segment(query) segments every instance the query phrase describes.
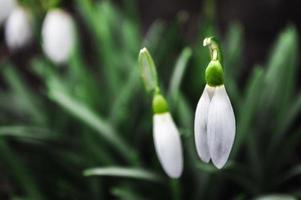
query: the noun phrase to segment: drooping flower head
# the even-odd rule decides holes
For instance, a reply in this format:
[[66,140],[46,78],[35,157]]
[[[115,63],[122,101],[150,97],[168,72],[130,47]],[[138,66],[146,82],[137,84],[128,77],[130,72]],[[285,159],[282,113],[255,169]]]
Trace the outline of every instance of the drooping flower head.
[[198,155],[204,162],[208,162],[211,160],[216,167],[220,169],[224,166],[227,161],[232,148],[235,136],[236,125],[235,124],[235,118],[231,103],[227,94],[224,84],[224,75],[221,63],[221,55],[217,44],[214,38],[206,38],[204,41],[204,46],[210,45],[211,60],[207,67],[205,74],[205,78],[207,83],[197,105],[195,116],[194,128],[195,130],[195,142]]
[[152,59],[146,48],[144,48],[140,51],[139,58],[139,65],[142,79],[144,83],[146,90],[153,93],[152,110],[153,108],[153,137],[156,153],[160,162],[162,167],[168,176],[172,178],[177,178],[181,176],[183,169],[183,163],[182,146],[178,129],[175,124],[170,113],[168,108],[168,104],[164,97],[161,95],[160,90],[158,85],[156,68]]
[[177,127],[176,126],[168,109],[167,103],[163,96],[159,94],[156,94],[153,99],[153,136],[155,148],[157,155],[164,170],[168,175],[170,177],[174,178],[178,178],[182,174],[183,168],[183,162],[182,147],[180,139],[180,135]]
[[15,7],[16,5],[16,1],[14,0],[0,0],[0,26],[2,25],[7,18],[11,13]]
[[14,51],[23,47],[30,43],[33,36],[32,16],[30,12],[24,8],[20,6],[16,6],[9,16],[5,24],[5,40],[8,47],[11,51]]
[[44,52],[48,56],[50,60],[57,64],[62,64],[67,62],[75,44],[75,31],[73,18],[66,12],[60,9],[53,9],[48,12],[44,20],[42,28],[42,42]]

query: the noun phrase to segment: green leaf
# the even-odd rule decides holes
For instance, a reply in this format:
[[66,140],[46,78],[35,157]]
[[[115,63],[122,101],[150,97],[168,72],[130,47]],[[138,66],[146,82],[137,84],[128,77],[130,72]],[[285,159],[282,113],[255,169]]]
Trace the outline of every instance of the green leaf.
[[24,139],[44,140],[53,139],[56,137],[57,137],[53,132],[45,128],[38,127],[24,126],[0,126],[0,137],[5,136],[9,136]]
[[[184,95],[180,92],[179,92],[177,100],[174,102],[173,107],[177,109],[176,112],[182,127],[186,129],[187,129],[185,136],[191,136],[193,128],[193,112],[187,100]],[[182,134],[184,133],[182,132],[181,132]]]
[[44,198],[36,182],[33,177],[30,169],[24,165],[15,153],[6,143],[3,139],[0,139],[0,156],[2,163],[2,164],[6,165],[6,167],[14,178],[20,188],[25,192],[29,199],[36,199],[43,200]]
[[171,79],[169,86],[169,95],[171,95],[173,99],[176,99],[178,95],[180,89],[180,85],[184,75],[188,61],[192,54],[192,52],[190,48],[186,47],[181,53],[177,60],[174,70],[172,74]]
[[262,112],[265,112],[270,109],[275,109],[276,113],[275,118],[277,124],[281,119],[285,112],[288,105],[290,105],[294,87],[296,83],[297,55],[298,55],[297,48],[298,41],[297,38],[297,32],[294,27],[289,26],[284,32],[282,32],[278,38],[277,42],[271,53],[267,66],[266,79],[264,91],[265,96],[263,98],[263,108]]
[[226,43],[224,46],[224,62],[225,80],[229,80],[234,81],[238,76],[240,71],[241,72],[242,71],[241,66],[241,57],[243,45],[243,33],[242,26],[238,23],[231,23],[229,27],[228,31],[226,35],[226,40],[225,38]]
[[141,196],[137,196],[139,195],[134,191],[127,189],[128,188],[114,187],[116,188],[112,188],[111,191],[112,195],[113,195],[119,199],[136,200],[145,200],[147,199]]
[[297,117],[301,110],[301,94],[299,94],[294,103],[293,101],[288,109],[287,107],[287,111],[284,117],[283,116],[283,120],[276,124],[276,128],[272,138],[271,139],[268,149],[268,154],[275,153],[274,151],[277,150],[277,145],[279,145],[282,143],[283,137],[287,134],[286,130],[294,123]]
[[257,197],[253,200],[296,200],[298,199],[290,195],[282,194],[272,194],[270,195],[263,196]]
[[82,103],[73,98],[66,93],[55,87],[50,85],[49,90],[49,98],[61,106],[71,114],[80,120],[99,133],[100,136],[105,139],[111,144],[113,148],[117,149],[121,155],[125,157],[129,162],[135,162],[133,156],[133,151],[131,147],[124,141],[121,138],[116,132],[112,126]]
[[235,141],[231,156],[235,157],[239,150],[241,145],[243,145],[248,135],[251,131],[250,130],[252,125],[252,121],[255,115],[257,106],[257,100],[260,95],[262,91],[262,87],[264,75],[263,71],[260,67],[256,67],[253,72],[250,79],[245,91],[244,98],[241,105],[239,105],[237,117],[237,128],[236,141]]
[[153,22],[146,34],[142,43],[144,45],[141,45],[147,47],[147,50],[148,48],[150,52],[152,52],[156,53],[158,48],[160,47],[160,40],[164,31],[165,26],[163,22],[159,20],[155,20],[157,21]]
[[149,181],[154,181],[156,182],[161,181],[161,178],[157,175],[153,173],[143,169],[134,168],[116,167],[103,167],[99,168],[93,168],[85,170],[84,173],[85,176],[107,176],[120,177],[137,179]]
[[46,120],[44,115],[43,110],[40,106],[40,100],[21,76],[15,68],[15,66],[11,65],[7,65],[2,71],[4,77],[12,92],[12,94],[16,101],[22,105],[22,109],[24,109],[24,112],[29,113],[33,120],[37,122],[38,123],[44,123]]
[[126,83],[122,86],[120,94],[116,97],[112,104],[111,112],[110,114],[110,118],[111,120],[114,124],[122,121],[122,119],[125,119],[128,115],[127,113],[131,112],[129,106],[129,105],[135,97],[135,93],[139,86],[139,81],[140,81],[137,70],[133,69],[131,74],[130,74],[129,78]]

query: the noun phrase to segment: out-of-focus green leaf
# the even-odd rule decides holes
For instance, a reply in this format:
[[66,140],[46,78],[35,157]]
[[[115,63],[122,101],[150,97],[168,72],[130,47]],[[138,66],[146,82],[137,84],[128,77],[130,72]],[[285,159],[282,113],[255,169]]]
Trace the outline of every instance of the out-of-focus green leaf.
[[238,108],[238,113],[237,120],[238,118],[237,127],[237,132],[234,146],[231,154],[234,158],[237,153],[238,153],[240,146],[244,144],[250,130],[252,126],[252,120],[254,117],[255,112],[256,114],[256,109],[258,100],[258,96],[262,93],[262,87],[264,79],[264,75],[263,71],[260,67],[256,67],[247,85],[245,95],[245,99],[244,97],[243,102]]
[[288,130],[288,129],[296,119],[301,110],[301,94],[299,94],[294,103],[293,101],[291,105],[288,109],[287,107],[287,112],[283,118],[283,121],[279,122],[276,126],[278,128],[276,128],[272,138],[271,139],[268,149],[268,153],[270,157],[271,155],[273,159],[273,156],[271,154],[275,153],[275,150],[277,150],[277,145],[279,145],[282,141],[283,138],[286,133],[285,131]]
[[240,24],[236,23],[231,23],[229,27],[228,31],[226,35],[226,40],[225,38],[226,43],[224,46],[224,57],[225,79],[228,80],[236,80],[237,76],[238,76],[240,71],[242,71],[241,60],[242,49],[244,45],[243,44],[243,34],[242,27]]
[[128,178],[141,179],[141,180],[154,181],[156,182],[161,181],[161,178],[157,175],[153,173],[143,169],[134,168],[116,167],[102,167],[98,168],[94,168],[85,170],[84,173],[85,176],[112,176]]
[[290,195],[282,194],[270,194],[272,195],[261,196],[253,199],[256,200],[297,200],[296,198]]
[[139,84],[140,78],[139,78],[137,70],[133,70],[129,78],[125,84],[123,86],[120,93],[113,102],[111,111],[110,116],[111,121],[115,124],[119,122],[127,116],[130,111],[129,109],[129,105],[128,104],[136,97],[132,94],[135,94],[135,89],[136,91],[139,86]]
[[21,76],[17,71],[14,66],[10,65],[7,65],[2,71],[3,74],[5,79],[11,90],[16,101],[18,101],[22,106],[22,110],[23,108],[25,112],[30,114],[34,121],[38,123],[45,123],[46,120],[44,114],[43,115],[43,110],[40,106],[40,102],[36,95],[35,94],[28,85],[21,77]]
[[236,103],[241,101],[239,93],[238,83],[237,82],[241,71],[243,71],[242,59],[243,39],[243,33],[241,25],[237,23],[231,23],[226,36],[225,42],[226,41],[223,49],[224,57],[224,66],[225,80],[225,84],[229,93],[231,100],[232,103]]
[[179,92],[178,97],[174,105],[177,111],[176,111],[182,128],[184,128],[185,133],[182,132],[183,135],[187,136],[191,136],[193,128],[193,112],[184,96],[181,92]]
[[50,86],[49,95],[50,99],[51,99],[65,109],[71,114],[95,130],[113,146],[117,150],[129,161],[133,161],[133,152],[131,147],[124,141],[121,138],[116,132],[113,127],[87,107],[85,105],[71,97],[65,92],[61,91],[55,87]]
[[38,199],[43,200],[44,198],[41,192],[40,191],[38,186],[32,175],[32,174],[29,169],[25,167],[23,163],[19,160],[17,156],[6,143],[3,139],[0,139],[0,156],[3,164],[7,165],[7,169],[11,169],[9,171],[11,174],[16,180],[16,181],[21,189],[22,188],[29,199]]
[[294,27],[289,26],[285,31],[281,33],[274,48],[273,49],[267,65],[266,79],[265,82],[262,110],[263,114],[268,112],[265,112],[273,107],[278,115],[274,116],[277,124],[281,120],[285,112],[286,108],[290,103],[296,79],[296,72],[297,50],[297,33]]
[[112,195],[116,196],[118,199],[135,200],[145,200],[147,199],[141,196],[137,196],[139,195],[137,194],[136,193],[125,188],[117,187],[113,188],[111,190]]
[[174,70],[172,74],[169,86],[169,94],[172,98],[174,101],[177,97],[180,89],[180,85],[183,78],[188,61],[192,54],[192,52],[190,48],[186,47],[181,53],[177,60]]
[[164,31],[165,26],[163,22],[159,20],[157,20],[152,24],[146,34],[142,43],[142,46],[148,47],[146,48],[149,49],[150,52],[154,52],[156,54],[157,51],[155,51],[159,48],[160,44],[160,40]]
[[137,53],[137,49],[139,49],[141,41],[139,32],[138,32],[136,24],[134,24],[134,22],[127,19],[124,19],[122,26],[123,36],[124,49],[128,54],[134,55]]
[[0,126],[0,137],[3,136],[9,136],[24,139],[44,140],[53,139],[58,136],[53,134],[53,132],[47,129],[38,127],[20,126]]
[[117,66],[121,63],[119,56],[120,52],[115,42],[114,36],[112,33],[113,24],[118,25],[118,19],[117,12],[110,2],[104,1],[97,3],[93,3],[90,1],[84,1],[78,0],[77,3],[80,11],[85,21],[89,26],[96,40],[95,44],[95,48],[98,54],[98,65],[103,69],[104,77],[108,84],[107,89],[108,94],[112,97],[119,92],[120,78],[121,75],[118,68],[121,68],[121,66]]

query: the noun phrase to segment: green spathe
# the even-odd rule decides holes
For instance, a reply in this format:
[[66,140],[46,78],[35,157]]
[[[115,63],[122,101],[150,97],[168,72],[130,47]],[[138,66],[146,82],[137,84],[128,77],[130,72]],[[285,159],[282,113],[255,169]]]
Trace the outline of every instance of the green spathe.
[[144,48],[140,50],[138,61],[139,63],[140,74],[144,83],[145,88],[148,92],[153,91],[158,87],[158,83],[157,76],[156,68],[153,60],[150,54],[146,48]]
[[224,84],[223,69],[221,63],[217,60],[211,60],[206,69],[205,76],[206,81],[209,86],[217,86],[222,85]]
[[153,98],[152,107],[153,105],[153,112],[154,114],[158,114],[168,112],[168,106],[167,102],[164,97],[160,94],[155,94]]

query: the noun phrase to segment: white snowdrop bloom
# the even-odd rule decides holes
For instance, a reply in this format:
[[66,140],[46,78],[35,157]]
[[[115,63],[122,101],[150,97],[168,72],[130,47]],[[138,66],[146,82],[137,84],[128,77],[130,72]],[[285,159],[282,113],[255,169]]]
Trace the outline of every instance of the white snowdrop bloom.
[[195,115],[195,120],[194,124],[195,128],[195,141],[197,150],[199,157],[205,162],[209,162],[210,158],[214,165],[219,169],[223,167],[227,161],[234,141],[236,127],[235,122],[235,118],[231,103],[228,96],[226,91],[224,85],[212,87],[207,84],[198,103]]
[[14,9],[16,5],[16,1],[14,0],[0,0],[0,26],[1,26],[13,10]]
[[31,14],[24,8],[19,6],[17,6],[10,15],[5,24],[5,40],[7,45],[9,49],[13,51],[23,47],[30,43],[33,36],[33,31]]
[[153,136],[155,148],[157,155],[162,166],[167,175],[172,178],[177,178],[181,176],[183,169],[183,163],[182,146],[179,132],[167,108],[167,104],[164,98],[160,95],[155,95],[153,102],[154,111],[153,120]]
[[169,112],[165,112],[167,113],[154,114],[153,119],[153,134],[155,147],[158,157],[163,168],[170,178],[178,178],[182,174],[183,166],[183,162],[182,149],[179,132]]
[[225,165],[227,161],[232,148],[235,136],[236,126],[235,118],[232,106],[226,91],[224,84],[224,77],[223,68],[221,64],[222,56],[220,52],[217,40],[213,37],[209,37],[204,39],[203,46],[209,46],[211,56],[211,60],[208,65],[205,72],[205,77],[207,84],[200,98],[196,108],[194,125],[195,137],[195,142],[198,155],[203,161],[208,163],[211,160],[216,167],[220,169]]
[[42,28],[42,35],[43,49],[45,53],[54,63],[58,64],[62,64],[67,62],[72,51],[75,43],[75,30],[73,18],[69,14],[64,11],[60,9],[55,9],[48,12],[44,20]]

